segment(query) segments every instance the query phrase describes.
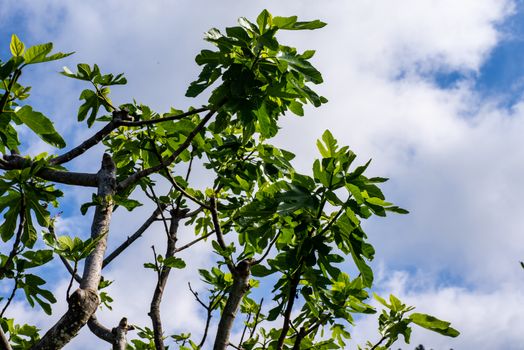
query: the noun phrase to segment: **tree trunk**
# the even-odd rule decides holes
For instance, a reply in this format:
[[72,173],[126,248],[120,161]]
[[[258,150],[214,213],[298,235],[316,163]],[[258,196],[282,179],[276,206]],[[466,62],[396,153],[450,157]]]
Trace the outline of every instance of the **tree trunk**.
[[115,165],[110,155],[104,154],[101,170],[97,173],[98,189],[98,195],[103,204],[97,205],[91,229],[91,237],[94,238],[103,235],[94,249],[86,260],[82,280],[79,287],[71,296],[68,301],[69,306],[67,311],[60,319],[42,338],[38,343],[31,348],[33,350],[55,350],[60,349],[73,339],[96,311],[100,302],[98,295],[98,286],[100,278],[102,264],[107,242],[107,235],[113,208],[113,202],[112,197],[115,192],[116,180]]

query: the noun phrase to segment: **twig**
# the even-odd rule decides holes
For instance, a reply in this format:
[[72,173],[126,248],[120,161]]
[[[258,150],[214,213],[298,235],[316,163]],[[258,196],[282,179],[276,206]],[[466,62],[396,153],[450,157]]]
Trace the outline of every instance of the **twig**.
[[197,114],[209,110],[208,106],[196,109],[180,114],[174,115],[170,115],[166,117],[154,119],[147,120],[133,121],[124,121],[120,122],[120,125],[131,127],[134,126],[141,126],[154,124],[164,122],[183,119],[183,118]]
[[248,315],[244,328],[242,332],[241,338],[240,339],[238,347],[241,348],[242,346],[242,345],[246,331],[249,325],[249,322],[251,318],[252,314],[253,313],[249,312]]
[[261,312],[264,299],[265,298],[261,298],[260,305],[259,303],[259,308],[255,316],[254,323],[253,327],[250,332],[250,338],[252,338],[255,332],[256,328],[258,325],[258,319],[260,315]]
[[272,241],[270,243],[266,251],[262,256],[262,257],[252,262],[251,261],[251,266],[253,266],[259,264],[265,260],[265,259],[268,255],[271,249],[275,243],[278,239],[281,233],[281,231],[279,231]]
[[19,215],[19,223],[18,227],[13,244],[12,248],[3,266],[0,267],[0,278],[2,278],[7,270],[11,268],[10,266],[12,263],[14,258],[19,252],[19,246],[21,242],[21,239],[25,222],[25,197],[23,192],[21,192],[21,199]]
[[214,231],[212,231],[200,237],[180,247],[175,249],[175,253],[177,253],[184,250],[201,241],[202,240],[203,240],[214,234]]
[[70,282],[69,283],[66,293],[66,300],[69,301],[71,287],[72,287],[75,275],[76,275],[78,262],[76,260],[74,263],[73,271],[71,274]]
[[158,264],[157,257],[157,255],[154,244],[151,247],[154,254],[154,262],[156,273],[157,271],[157,276],[160,277],[160,270],[161,270]]
[[385,334],[377,343],[370,348],[370,350],[375,350],[383,341],[387,339],[387,337]]
[[169,238],[169,229],[167,225],[167,221],[163,213],[163,210],[160,210],[161,206],[161,204],[152,186],[150,185],[148,186],[151,192],[153,198],[157,205],[157,207],[160,211],[160,216],[161,216],[165,231],[166,234]]
[[5,305],[0,313],[0,318],[3,318],[3,316],[5,312],[9,306],[13,299],[16,293],[18,281],[19,278],[18,275],[14,278],[14,286],[10,295],[8,299],[7,300],[6,305]]
[[142,235],[156,219],[160,213],[164,210],[166,205],[162,203],[160,208],[157,207],[150,216],[140,227],[137,231],[130,236],[117,248],[105,258],[103,264],[103,268],[108,265],[126,249],[135,241],[142,236]]

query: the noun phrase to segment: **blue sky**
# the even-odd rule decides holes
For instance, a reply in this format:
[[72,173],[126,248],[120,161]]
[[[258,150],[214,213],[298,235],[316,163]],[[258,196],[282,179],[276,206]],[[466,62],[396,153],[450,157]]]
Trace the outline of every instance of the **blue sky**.
[[[505,0],[405,0],[395,1],[335,0],[327,2],[297,1],[254,1],[247,3],[202,1],[199,6],[189,1],[136,2],[119,0],[89,2],[6,0],[0,10],[0,54],[5,57],[11,32],[30,44],[52,41],[59,51],[77,51],[71,58],[35,69],[24,81],[33,86],[33,103],[54,120],[71,145],[91,134],[76,125],[75,114],[82,85],[56,74],[64,64],[71,67],[80,62],[98,63],[106,72],[125,72],[130,84],[115,90],[114,99],[120,103],[135,98],[161,111],[173,106],[181,108],[200,103],[180,97],[198,71],[192,57],[207,44],[201,40],[204,30],[233,25],[238,16],[254,17],[263,7],[278,15],[296,14],[305,19],[319,18],[329,23],[325,29],[311,33],[285,33],[285,39],[302,49],[316,49],[315,63],[324,74],[325,84],[318,89],[331,101],[320,109],[307,109],[305,118],[285,118],[278,144],[297,153],[296,166],[307,173],[316,154],[314,141],[329,127],[342,144],[348,144],[358,155],[361,163],[372,157],[371,173],[391,177],[385,188],[388,199],[412,211],[409,215],[373,220],[365,228],[376,248],[377,289],[385,294],[393,292],[422,311],[450,320],[463,334],[454,340],[415,330],[412,346],[398,345],[407,350],[419,343],[438,349],[520,349],[524,343],[522,305],[524,294],[524,274],[517,261],[524,259],[524,187],[521,180],[524,175],[524,2]],[[107,276],[117,279],[109,293],[116,299],[113,312],[102,311],[98,318],[113,325],[124,315],[137,324],[149,324],[145,307],[129,307],[130,300],[149,299],[149,288],[136,288],[137,277],[146,285],[152,284],[153,275],[139,272],[142,261],[149,258],[152,240],[141,240],[122,260],[122,265],[112,267]],[[195,278],[186,271],[169,284],[170,292],[180,295],[178,300],[166,300],[165,308],[190,317],[165,320],[169,330],[193,330],[197,335],[202,326],[199,307],[180,280]],[[91,197],[89,191],[68,191],[61,230],[83,234],[89,224],[76,208]],[[119,213],[114,220],[114,245],[135,229],[152,208],[141,208],[130,217]],[[32,320],[45,328],[51,321],[19,302],[13,306],[11,316]],[[367,318],[354,330],[353,337],[359,343],[376,338],[376,318]],[[202,245],[191,256],[192,267],[200,267],[213,259]],[[46,145],[25,134],[30,153],[52,151]],[[88,152],[88,160],[73,165],[80,170],[100,160],[101,148]],[[84,331],[71,349],[89,349],[90,335]],[[68,281],[65,275],[55,277],[57,294],[63,295]],[[138,267],[132,278],[126,277],[125,265]],[[56,316],[64,309],[57,305]],[[206,178],[197,180],[205,187]],[[195,288],[204,287],[194,280]]]

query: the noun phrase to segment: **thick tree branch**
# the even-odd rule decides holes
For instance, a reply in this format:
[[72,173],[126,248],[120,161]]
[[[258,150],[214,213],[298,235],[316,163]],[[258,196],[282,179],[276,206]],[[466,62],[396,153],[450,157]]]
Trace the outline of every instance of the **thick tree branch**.
[[11,347],[7,338],[7,337],[0,326],[0,349],[5,350],[12,350],[12,347]]
[[115,177],[115,165],[110,155],[104,154],[101,170],[97,173],[98,191],[98,196],[103,199],[103,203],[97,206],[95,212],[91,229],[91,237],[99,239],[98,243],[94,249],[87,258],[84,265],[84,271],[80,285],[80,288],[75,291],[68,300],[69,307],[65,314],[61,318],[42,338],[31,350],[52,350],[60,349],[76,336],[80,330],[88,321],[96,311],[100,302],[97,292],[103,260],[103,256],[106,248],[109,225],[113,208],[113,202],[111,197],[113,196],[116,182]]
[[86,259],[84,267],[84,271],[80,288],[85,289],[91,289],[96,291],[98,288],[105,250],[106,250],[108,231],[113,209],[113,202],[112,197],[115,193],[116,175],[116,170],[114,162],[109,154],[104,154],[101,170],[98,173],[99,182],[98,191],[98,195],[102,200],[103,204],[97,206],[95,212],[91,229],[91,238],[95,239],[103,235],[93,251]]
[[250,263],[248,260],[243,260],[234,267],[233,276],[233,284],[229,293],[227,301],[222,313],[217,331],[213,350],[226,350],[230,343],[229,340],[234,320],[239,309],[241,301],[249,289]]
[[154,222],[155,222],[161,211],[165,209],[166,205],[162,203],[160,208],[157,207],[146,221],[139,227],[137,231],[130,236],[128,236],[126,240],[118,247],[105,258],[103,262],[102,268],[104,268],[108,265],[126,249],[135,241],[142,236],[142,235],[150,226]]
[[69,341],[77,335],[79,331],[88,321],[92,315],[97,310],[99,303],[99,299],[96,290],[88,289],[77,289],[71,296],[68,302],[69,306],[67,311],[60,319],[42,338],[38,343],[31,348],[31,350],[55,350],[63,348]]
[[156,172],[171,164],[191,143],[196,136],[204,127],[209,121],[214,114],[216,110],[210,110],[207,114],[195,128],[188,136],[186,140],[175,150],[171,156],[165,158],[157,165],[143,170],[135,173],[119,183],[117,187],[117,191],[122,191],[139,181],[139,180]]
[[126,317],[122,318],[118,326],[110,330],[98,321],[94,314],[88,321],[88,326],[92,333],[96,335],[99,338],[111,344],[113,350],[125,350],[127,345],[126,335],[128,330],[134,329],[133,325],[128,325]]
[[[87,187],[98,187],[98,182],[97,174],[72,172],[51,169],[49,168],[42,168],[35,174],[39,177],[46,180],[58,183]],[[0,169],[4,170],[23,169],[32,165],[31,160],[22,157],[18,155],[4,155],[5,164],[0,164]]]
[[96,316],[96,315],[93,314],[89,320],[87,324],[91,332],[99,338],[103,340],[112,344],[114,339],[114,335],[112,334],[111,330],[106,327],[99,322]]

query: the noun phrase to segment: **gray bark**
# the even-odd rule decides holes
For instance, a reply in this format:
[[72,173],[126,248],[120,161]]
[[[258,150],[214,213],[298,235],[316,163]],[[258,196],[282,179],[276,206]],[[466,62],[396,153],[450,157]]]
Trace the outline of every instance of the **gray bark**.
[[98,196],[103,198],[102,204],[96,207],[91,230],[91,237],[97,237],[103,235],[95,248],[87,258],[84,267],[84,271],[80,287],[71,296],[68,301],[69,306],[67,311],[62,317],[42,338],[38,343],[31,348],[33,350],[55,350],[60,349],[76,336],[80,330],[89,320],[96,311],[100,302],[98,294],[98,286],[100,279],[100,273],[107,242],[107,235],[113,207],[112,199],[111,198],[114,193],[116,181],[115,169],[115,165],[110,155],[104,154],[101,170],[97,173],[98,192]]
[[216,350],[226,350],[229,344],[229,340],[234,320],[239,309],[241,301],[249,289],[250,265],[250,261],[244,260],[235,266],[235,269],[233,273],[233,285],[230,292],[219,323],[213,349]]

